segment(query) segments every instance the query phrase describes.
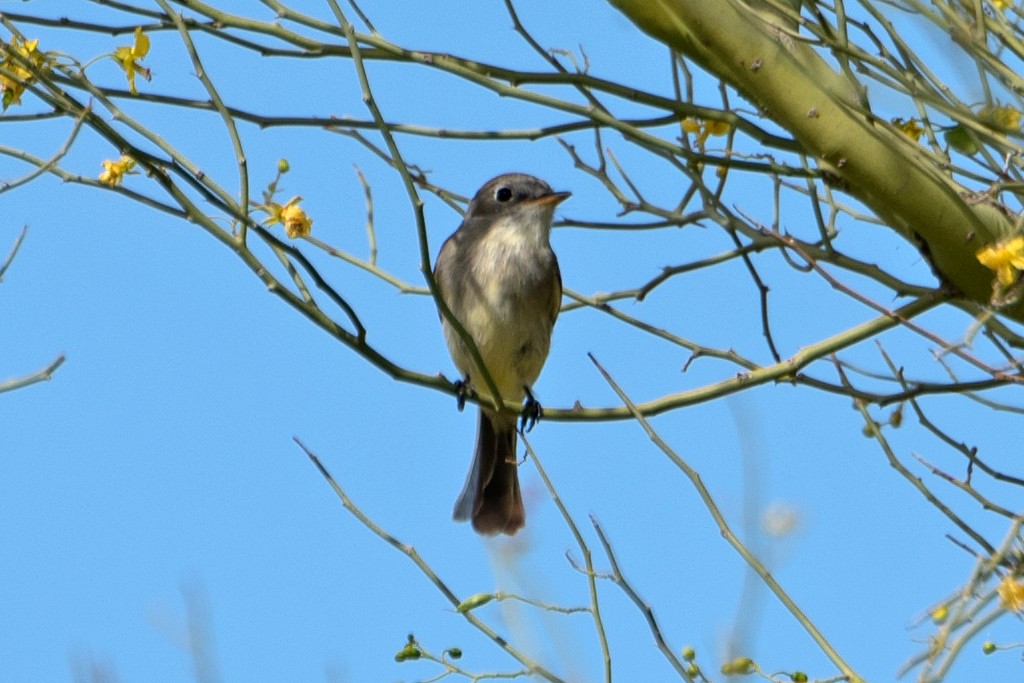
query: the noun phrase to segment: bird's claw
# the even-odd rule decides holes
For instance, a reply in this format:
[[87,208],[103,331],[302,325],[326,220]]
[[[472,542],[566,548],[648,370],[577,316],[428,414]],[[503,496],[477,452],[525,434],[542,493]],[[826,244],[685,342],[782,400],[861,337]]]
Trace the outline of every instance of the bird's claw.
[[540,403],[537,401],[528,387],[524,387],[526,396],[520,417],[520,432],[527,433],[531,431],[543,415],[543,409]]
[[467,397],[471,391],[471,387],[468,380],[455,380],[454,384],[457,401],[457,408],[461,413],[465,407]]

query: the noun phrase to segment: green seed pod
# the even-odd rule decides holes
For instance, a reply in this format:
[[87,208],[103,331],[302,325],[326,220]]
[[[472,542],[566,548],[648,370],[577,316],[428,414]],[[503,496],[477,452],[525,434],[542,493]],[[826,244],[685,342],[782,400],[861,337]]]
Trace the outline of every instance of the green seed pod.
[[457,608],[457,613],[465,613],[484,605],[488,603],[494,599],[494,595],[489,593],[478,593],[466,599],[459,604]]

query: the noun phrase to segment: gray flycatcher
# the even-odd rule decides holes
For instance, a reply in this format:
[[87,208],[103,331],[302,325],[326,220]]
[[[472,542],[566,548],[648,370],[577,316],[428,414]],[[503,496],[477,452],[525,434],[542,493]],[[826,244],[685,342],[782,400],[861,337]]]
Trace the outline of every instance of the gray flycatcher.
[[[489,181],[473,196],[459,228],[442,244],[433,273],[442,299],[476,345],[485,366],[503,401],[526,402],[523,414],[524,424],[539,417],[540,410],[530,391],[548,355],[553,327],[560,308],[562,285],[557,259],[548,241],[555,207],[571,195],[567,192],[554,192],[545,181],[526,174],[504,174]],[[474,529],[481,534],[515,534],[525,524],[525,512],[518,483],[516,415],[505,411],[499,413],[490,406],[491,392],[459,332],[441,315],[447,346],[457,369],[482,399],[474,460],[463,489],[455,505],[452,517],[459,521],[471,520]]]

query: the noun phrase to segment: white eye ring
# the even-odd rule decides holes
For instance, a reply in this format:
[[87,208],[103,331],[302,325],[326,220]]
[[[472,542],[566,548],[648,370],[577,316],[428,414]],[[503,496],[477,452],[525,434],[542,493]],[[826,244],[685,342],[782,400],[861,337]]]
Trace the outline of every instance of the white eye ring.
[[495,199],[499,202],[505,203],[511,200],[513,196],[513,193],[511,189],[505,186],[500,186],[495,192]]

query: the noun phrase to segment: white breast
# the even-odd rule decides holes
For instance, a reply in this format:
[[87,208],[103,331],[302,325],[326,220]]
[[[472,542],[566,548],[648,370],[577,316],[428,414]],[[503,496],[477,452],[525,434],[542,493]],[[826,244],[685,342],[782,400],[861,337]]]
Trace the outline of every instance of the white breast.
[[533,382],[539,373],[547,352],[552,323],[547,297],[531,295],[528,290],[548,281],[547,273],[552,257],[547,242],[550,218],[538,210],[538,215],[525,216],[526,222],[506,218],[493,225],[486,236],[478,243],[470,288],[471,296],[467,297],[464,323],[476,341],[487,365],[505,398],[517,400],[522,398],[522,386]]

